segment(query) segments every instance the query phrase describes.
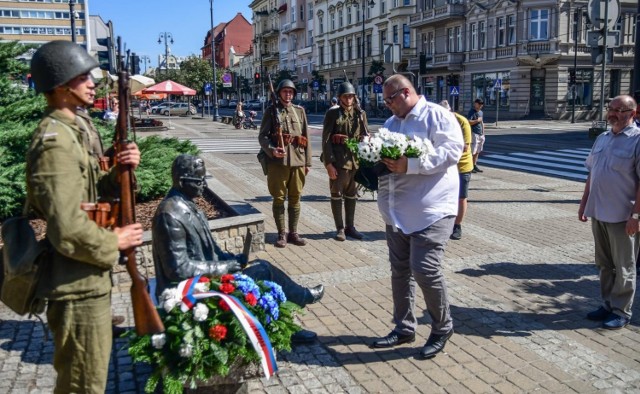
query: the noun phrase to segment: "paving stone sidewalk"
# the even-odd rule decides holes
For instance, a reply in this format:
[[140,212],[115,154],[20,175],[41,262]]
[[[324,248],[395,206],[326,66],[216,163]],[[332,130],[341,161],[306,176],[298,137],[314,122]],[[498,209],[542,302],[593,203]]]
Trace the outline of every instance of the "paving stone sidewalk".
[[[268,381],[261,379],[249,382],[251,393],[426,393],[621,392],[640,392],[640,333],[636,316],[627,328],[617,331],[602,330],[597,323],[584,319],[586,313],[598,306],[599,283],[593,261],[593,243],[589,225],[577,220],[578,203],[584,185],[578,182],[489,168],[471,179],[469,213],[463,224],[463,240],[449,242],[444,263],[456,332],[441,355],[426,362],[415,357],[429,334],[429,320],[422,296],[416,297],[420,320],[416,343],[388,350],[372,350],[367,346],[373,339],[387,334],[392,327],[390,278],[383,224],[375,201],[369,193],[359,200],[356,221],[359,230],[365,232],[366,241],[333,241],[333,221],[330,210],[327,175],[316,157],[306,183],[299,232],[310,241],[306,247],[287,246],[284,250],[273,247],[275,228],[271,218],[271,205],[265,181],[254,154],[204,154],[209,172],[266,215],[267,249],[255,256],[273,261],[299,281],[311,285],[324,282],[327,291],[322,302],[310,306],[301,320],[304,326],[319,333],[318,344],[296,347],[292,352],[279,355],[280,374]],[[43,342],[44,331],[37,321],[18,318],[0,305],[0,393],[51,393],[55,374],[51,366],[52,342]],[[124,340],[114,341],[108,393],[141,393],[150,368],[130,363]],[[186,124],[175,120],[176,131],[198,137],[227,131],[225,126],[191,120]],[[127,283],[114,289],[114,310],[132,322]]]

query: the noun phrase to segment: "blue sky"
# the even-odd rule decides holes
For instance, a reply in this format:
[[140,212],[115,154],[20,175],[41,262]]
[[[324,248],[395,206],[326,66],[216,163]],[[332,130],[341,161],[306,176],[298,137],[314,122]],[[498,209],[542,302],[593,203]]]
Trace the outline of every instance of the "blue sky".
[[[205,0],[89,0],[89,15],[100,15],[105,22],[112,21],[114,25],[114,36],[121,36],[126,48],[140,55],[147,55],[151,60],[150,66],[156,67],[158,62],[158,55],[163,54],[165,50],[164,41],[158,45],[158,38],[166,32],[173,36],[174,44],[170,45],[171,53],[177,56],[187,56],[191,54],[200,54],[206,33],[210,27],[210,2]],[[214,26],[220,23],[230,21],[239,11],[251,24],[250,0],[214,0],[213,4],[214,18]],[[142,63],[140,69],[145,70]]]

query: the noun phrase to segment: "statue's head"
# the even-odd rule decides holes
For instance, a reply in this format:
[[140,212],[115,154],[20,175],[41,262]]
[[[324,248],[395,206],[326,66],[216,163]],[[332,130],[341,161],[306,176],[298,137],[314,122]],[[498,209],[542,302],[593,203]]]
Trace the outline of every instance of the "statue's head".
[[189,198],[194,198],[200,196],[206,186],[206,179],[205,181],[206,170],[204,162],[201,158],[187,154],[182,154],[175,159],[172,166],[172,175],[173,187],[179,190]]

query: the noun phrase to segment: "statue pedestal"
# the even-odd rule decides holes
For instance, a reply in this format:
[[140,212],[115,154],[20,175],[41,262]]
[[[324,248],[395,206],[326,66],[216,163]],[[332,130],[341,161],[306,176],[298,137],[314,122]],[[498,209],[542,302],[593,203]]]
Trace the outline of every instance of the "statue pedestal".
[[215,376],[208,380],[197,383],[197,388],[193,389],[189,388],[188,384],[185,385],[184,394],[208,394],[212,393],[221,394],[248,394],[248,386],[247,382],[251,379],[257,379],[263,376],[259,365],[255,364],[247,364],[236,361],[231,367],[228,375],[223,377],[221,376]]

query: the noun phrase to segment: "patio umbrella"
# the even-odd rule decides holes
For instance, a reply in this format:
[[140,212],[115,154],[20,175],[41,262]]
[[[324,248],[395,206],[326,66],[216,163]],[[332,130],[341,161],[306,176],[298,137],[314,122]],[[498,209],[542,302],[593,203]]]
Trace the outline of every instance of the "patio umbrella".
[[138,75],[132,75],[129,80],[130,86],[132,92],[136,92],[153,85],[156,83],[154,79],[142,75],[136,74]]
[[165,93],[173,95],[181,95],[192,96],[196,95],[196,91],[185,86],[179,84],[170,80],[168,80],[149,87],[142,90],[143,93]]
[[156,100],[165,99],[167,96],[167,94],[161,93],[143,93],[141,89],[138,91],[133,93],[132,95],[137,98],[139,99],[148,100]]

